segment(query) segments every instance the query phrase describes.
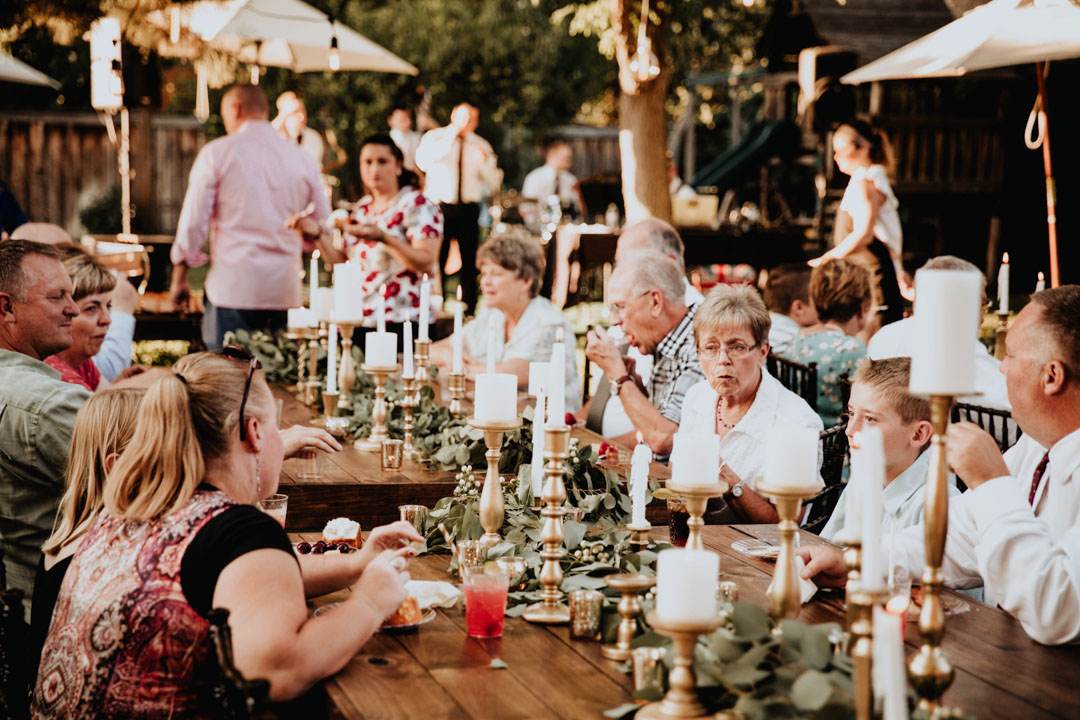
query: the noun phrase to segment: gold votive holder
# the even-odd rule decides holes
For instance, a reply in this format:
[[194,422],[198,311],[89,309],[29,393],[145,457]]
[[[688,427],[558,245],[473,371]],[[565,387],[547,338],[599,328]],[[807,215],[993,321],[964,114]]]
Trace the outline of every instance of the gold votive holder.
[[667,647],[639,647],[631,650],[633,680],[635,692],[645,687],[658,664],[662,662],[667,652]]
[[448,386],[450,398],[449,410],[453,418],[458,419],[464,414],[463,405],[463,401],[465,397],[465,377],[464,373],[450,373],[448,376]]
[[569,622],[569,609],[561,601],[563,593],[560,589],[563,573],[559,561],[566,554],[563,547],[564,535],[562,524],[563,504],[567,497],[563,480],[564,463],[569,454],[570,427],[564,424],[547,426],[545,430],[545,480],[542,498],[544,503],[541,513],[544,519],[541,530],[541,540],[543,547],[540,554],[544,561],[540,575],[542,601],[528,607],[522,615],[527,621],[545,624],[561,624]]
[[505,433],[521,427],[521,417],[516,417],[511,420],[480,420],[471,416],[467,423],[472,427],[483,431],[486,450],[487,469],[479,503],[479,516],[481,524],[485,531],[482,539],[493,546],[501,540],[500,531],[504,517],[504,509],[502,483],[499,467],[502,441]]
[[696,692],[696,681],[693,669],[693,652],[698,636],[714,631],[721,623],[721,616],[704,621],[679,621],[662,618],[655,610],[646,615],[649,625],[658,632],[673,638],[674,666],[668,677],[669,688],[663,700],[645,705],[635,716],[639,720],[670,720],[712,717],[731,717],[725,713],[720,715],[709,713],[700,701]]
[[327,417],[325,420],[325,428],[328,433],[336,439],[341,440],[346,439],[348,432],[349,418],[343,417]]
[[369,452],[382,452],[382,442],[390,437],[385,424],[387,416],[386,387],[389,376],[398,369],[398,365],[380,366],[365,364],[360,367],[363,371],[372,375],[375,382],[375,400],[372,411],[372,429],[368,438],[355,441],[354,446],[357,450]]
[[496,564],[507,574],[510,591],[519,591],[524,590],[527,584],[527,563],[524,557],[516,556],[504,556],[496,559]]
[[796,618],[801,610],[801,597],[795,557],[794,538],[798,528],[796,521],[803,500],[814,497],[821,489],[813,486],[801,487],[776,486],[758,482],[756,490],[759,494],[775,499],[777,512],[780,517],[778,525],[781,542],[772,585],[770,592],[770,611],[775,620]]
[[622,573],[605,576],[608,586],[620,593],[621,597],[617,607],[621,619],[618,629],[617,642],[613,645],[604,645],[601,649],[602,654],[607,660],[624,661],[631,658],[631,642],[637,633],[638,623],[637,619],[641,611],[640,594],[655,585],[656,579],[655,575]]
[[701,530],[704,525],[703,516],[710,498],[723,496],[729,489],[728,483],[721,481],[705,485],[681,484],[669,479],[665,484],[668,489],[677,494],[682,498],[686,506],[689,517],[687,521],[688,533],[686,549],[705,550]]
[[488,545],[481,540],[458,540],[455,544],[455,549],[459,576],[461,573],[461,568],[470,566],[483,565],[486,560]]
[[403,450],[403,441],[395,439],[386,439],[382,441],[381,450],[381,466],[384,471],[389,470],[399,470],[402,464]]
[[411,523],[417,531],[423,534],[429,509],[426,506],[417,504],[408,504],[399,506],[399,520]]
[[604,601],[604,594],[596,590],[580,589],[569,592],[568,597],[570,616],[570,637],[576,639],[584,639],[595,640],[599,637],[602,608]]

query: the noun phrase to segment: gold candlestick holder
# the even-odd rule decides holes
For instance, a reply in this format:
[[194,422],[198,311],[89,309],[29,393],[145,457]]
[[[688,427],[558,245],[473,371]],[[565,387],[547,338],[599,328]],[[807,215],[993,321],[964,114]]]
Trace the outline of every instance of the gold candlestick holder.
[[307,334],[304,328],[290,328],[285,334],[286,338],[297,343],[297,370],[298,378],[297,383],[288,389],[297,397],[301,399],[303,398],[307,370],[306,363],[307,343],[306,345]]
[[1009,313],[997,312],[998,321],[998,325],[995,329],[995,350],[994,354],[996,359],[1003,360],[1005,356],[1005,344],[1007,332]]
[[316,328],[311,328],[307,336],[308,340],[308,367],[307,380],[305,384],[303,402],[310,407],[315,407],[318,401],[318,391],[321,386],[317,376],[320,329]]
[[414,409],[418,403],[418,397],[416,391],[417,382],[415,378],[402,378],[403,398],[401,404],[404,410],[404,431],[403,454],[407,460],[417,460],[422,458],[423,454],[414,444],[412,429]]
[[640,526],[628,525],[626,529],[630,531],[631,535],[627,542],[634,550],[634,552],[640,552],[647,549],[649,540],[648,534],[652,528],[651,524]]
[[814,497],[821,489],[817,487],[781,487],[759,482],[756,489],[759,494],[776,499],[777,512],[781,518],[778,527],[782,539],[770,594],[770,612],[776,620],[798,617],[801,607],[801,598],[794,551],[794,536],[798,529],[796,521],[802,501]]
[[479,512],[480,522],[485,531],[481,539],[485,544],[494,545],[502,540],[499,533],[504,517],[504,507],[501,476],[499,472],[499,463],[504,433],[521,427],[521,418],[516,416],[513,420],[497,421],[480,420],[471,416],[467,422],[472,427],[483,431],[486,450],[487,469],[479,503]]
[[849,630],[851,638],[851,654],[854,666],[853,671],[855,691],[855,709],[856,720],[872,720],[874,699],[872,682],[873,608],[886,602],[888,595],[887,588],[865,588],[861,584],[849,589]]
[[613,645],[604,645],[601,649],[602,655],[609,660],[624,661],[631,658],[630,644],[637,633],[637,618],[642,609],[639,594],[655,585],[656,579],[654,575],[621,573],[605,576],[608,586],[622,594],[618,607],[621,618],[618,630],[617,642]]
[[570,427],[564,424],[547,426],[545,430],[545,471],[546,479],[542,496],[544,506],[541,512],[544,518],[541,534],[543,549],[540,554],[544,561],[540,575],[542,601],[529,606],[522,615],[527,621],[545,624],[563,624],[569,622],[569,608],[561,601],[563,594],[560,589],[563,573],[559,562],[565,553],[563,548],[564,534],[562,525],[563,505],[567,497],[563,480],[564,463],[569,454]]
[[419,390],[430,382],[430,375],[428,370],[430,354],[430,340],[414,340],[414,359],[417,399],[419,402]]
[[[861,582],[861,539],[851,540],[845,544],[843,556],[847,572],[847,581],[845,587],[845,603],[849,632],[855,621],[854,608],[852,597],[853,592],[858,588]],[[853,644],[849,642],[849,651],[853,649]]]
[[449,408],[452,416],[456,419],[460,418],[463,414],[463,402],[465,395],[465,377],[464,373],[450,373],[448,386],[451,399]]
[[911,659],[909,665],[909,678],[920,699],[917,707],[933,715],[940,707],[941,697],[953,681],[955,672],[940,646],[945,630],[944,610],[940,596],[944,579],[942,564],[947,531],[948,511],[948,484],[945,437],[953,395],[930,395],[933,434],[924,510],[924,532],[926,559],[922,580],[924,595],[919,621],[919,628],[922,640],[919,650]]
[[340,392],[330,392],[325,389],[322,393],[322,397],[323,407],[326,418],[334,417],[336,408],[339,407],[338,403]]
[[358,450],[368,452],[382,452],[382,442],[389,437],[385,423],[387,418],[386,385],[390,375],[398,370],[397,364],[386,366],[375,366],[365,363],[360,367],[363,371],[374,376],[375,384],[375,400],[372,412],[373,428],[368,438],[355,440],[354,447]]
[[678,483],[673,480],[668,480],[665,484],[668,489],[680,495],[686,506],[689,517],[687,521],[688,535],[685,547],[688,549],[705,550],[701,535],[701,529],[704,525],[703,516],[710,498],[723,496],[729,489],[728,483],[721,481],[706,485],[691,485]]
[[353,406],[350,395],[354,388],[356,380],[356,367],[352,352],[353,344],[352,337],[357,324],[349,322],[337,322],[341,337],[341,360],[338,373],[338,380],[340,391],[340,397],[336,406],[347,410]]
[[713,714],[708,712],[698,698],[695,687],[696,681],[693,669],[693,654],[698,636],[711,632],[720,625],[722,620],[720,616],[704,621],[679,621],[663,619],[654,610],[647,614],[648,624],[658,632],[672,638],[675,657],[675,665],[668,677],[669,688],[663,700],[645,705],[635,716],[639,720],[674,720],[711,717],[719,720],[735,717],[728,713]]

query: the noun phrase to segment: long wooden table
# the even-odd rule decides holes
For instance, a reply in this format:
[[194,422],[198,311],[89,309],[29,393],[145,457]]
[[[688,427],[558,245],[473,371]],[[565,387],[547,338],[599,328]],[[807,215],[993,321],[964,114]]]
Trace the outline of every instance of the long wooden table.
[[[632,679],[600,655],[600,643],[570,639],[567,627],[534,625],[519,618],[506,618],[502,639],[479,640],[467,637],[462,607],[438,611],[436,619],[409,634],[376,634],[342,671],[323,683],[334,717],[376,719],[411,718],[447,718],[507,720],[515,718],[602,718],[603,711],[630,701]],[[1031,641],[1014,619],[997,609],[965,598],[971,611],[948,617],[943,649],[956,668],[956,679],[944,700],[980,718],[1076,718],[1079,694],[1074,683],[1080,674],[1080,649],[1073,647],[1048,648]],[[771,578],[773,564],[742,555],[730,547],[733,541],[761,534],[763,526],[708,526],[704,528],[704,544],[721,555],[721,575],[740,584],[740,599],[766,605],[765,591]],[[836,591],[822,591],[802,609],[799,619],[813,623],[844,622],[843,597]],[[410,570],[415,579],[456,581],[447,572],[449,556],[431,555],[413,560]],[[906,639],[909,655],[919,643],[916,623],[908,622]],[[347,590],[316,600],[318,605],[343,599]],[[507,663],[505,669],[492,668],[491,661],[497,658]],[[666,540],[667,530],[656,530],[654,536]]]

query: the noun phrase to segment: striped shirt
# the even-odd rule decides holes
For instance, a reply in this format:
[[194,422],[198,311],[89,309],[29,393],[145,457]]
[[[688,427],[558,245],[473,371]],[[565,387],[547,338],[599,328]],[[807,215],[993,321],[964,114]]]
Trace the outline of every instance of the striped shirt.
[[661,340],[653,354],[654,362],[648,385],[649,401],[663,416],[676,424],[680,423],[684,396],[689,388],[705,378],[699,362],[692,328],[693,318],[701,303],[693,303],[678,324]]

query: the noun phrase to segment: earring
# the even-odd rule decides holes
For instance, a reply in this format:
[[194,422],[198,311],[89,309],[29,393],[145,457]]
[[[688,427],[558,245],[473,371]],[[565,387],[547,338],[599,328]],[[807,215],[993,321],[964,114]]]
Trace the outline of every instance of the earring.
[[257,495],[256,501],[262,499],[262,492],[260,468],[261,456],[261,452],[257,452],[255,460]]

